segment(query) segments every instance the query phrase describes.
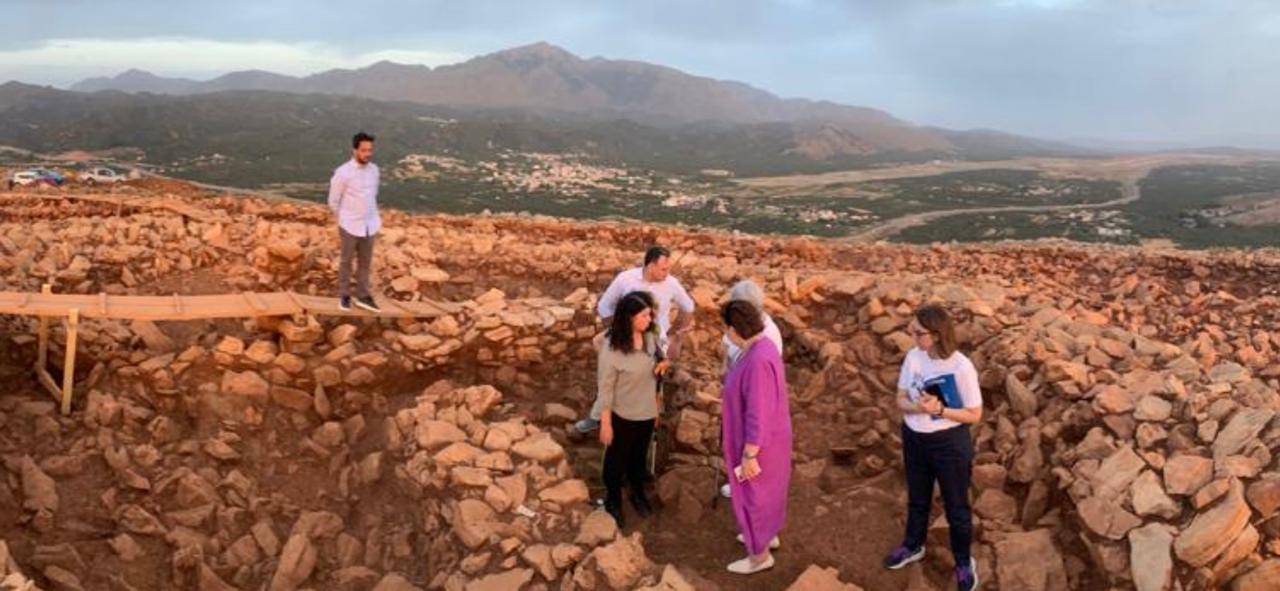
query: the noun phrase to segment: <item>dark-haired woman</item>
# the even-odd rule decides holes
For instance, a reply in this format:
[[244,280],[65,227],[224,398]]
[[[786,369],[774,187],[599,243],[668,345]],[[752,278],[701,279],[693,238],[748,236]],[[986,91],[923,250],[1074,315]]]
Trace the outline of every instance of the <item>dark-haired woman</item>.
[[630,501],[637,514],[643,517],[653,511],[644,490],[647,468],[647,454],[659,409],[657,378],[667,369],[667,362],[660,359],[656,337],[648,330],[653,321],[653,308],[645,294],[631,292],[619,301],[604,343],[598,353],[598,395],[602,405],[600,440],[606,447],[603,469],[603,478],[606,488],[605,510],[613,516],[619,527],[623,527],[622,490],[624,478],[630,486]]
[[749,556],[728,565],[729,572],[750,575],[770,568],[775,564],[770,549],[778,546],[778,535],[785,522],[791,469],[792,433],[785,370],[778,348],[765,334],[760,310],[748,301],[729,301],[722,309],[722,318],[727,328],[727,337],[742,353],[726,375],[722,400],[722,446],[731,488],[731,503],[742,539]]
[[884,568],[897,569],[923,558],[935,481],[939,485],[949,526],[951,549],[956,563],[955,572],[958,590],[968,591],[978,586],[976,563],[970,553],[972,533],[971,511],[968,497],[974,451],[968,425],[979,422],[982,416],[982,400],[977,373],[971,361],[957,349],[954,322],[946,310],[940,306],[928,305],[917,310],[908,329],[916,345],[907,354],[900,371],[897,402],[904,415],[901,432],[904,464],[908,495],[908,511],[903,542],[884,559]]

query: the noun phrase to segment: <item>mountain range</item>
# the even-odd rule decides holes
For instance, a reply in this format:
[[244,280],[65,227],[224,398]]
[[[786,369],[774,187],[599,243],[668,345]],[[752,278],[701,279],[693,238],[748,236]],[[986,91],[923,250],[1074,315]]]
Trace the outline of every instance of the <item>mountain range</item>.
[[459,109],[520,111],[554,119],[624,119],[659,128],[681,127],[693,123],[727,125],[789,124],[800,130],[791,151],[814,160],[883,153],[951,154],[960,157],[1002,156],[1011,153],[1079,153],[1082,148],[991,131],[958,131],[914,125],[878,109],[797,98],[783,98],[743,83],[695,76],[670,67],[635,61],[596,58],[584,59],[549,43],[538,43],[480,56],[458,64],[434,67],[382,61],[360,69],[336,69],[300,77],[255,70],[232,72],[207,81],[163,77],[132,69],[113,77],[85,79],[70,88],[78,92],[114,91],[171,95],[191,95],[250,90],[306,94],[341,95]]

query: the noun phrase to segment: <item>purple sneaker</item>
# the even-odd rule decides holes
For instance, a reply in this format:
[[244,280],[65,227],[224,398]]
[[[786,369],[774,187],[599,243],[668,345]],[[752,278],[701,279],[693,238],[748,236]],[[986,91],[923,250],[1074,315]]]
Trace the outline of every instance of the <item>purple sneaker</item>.
[[884,559],[882,564],[884,568],[892,570],[897,570],[911,563],[921,560],[924,555],[924,547],[913,549],[909,548],[905,545],[900,545],[893,550]]
[[979,581],[978,577],[976,560],[972,556],[966,565],[959,565],[955,567],[955,573],[958,591],[972,591],[978,588]]

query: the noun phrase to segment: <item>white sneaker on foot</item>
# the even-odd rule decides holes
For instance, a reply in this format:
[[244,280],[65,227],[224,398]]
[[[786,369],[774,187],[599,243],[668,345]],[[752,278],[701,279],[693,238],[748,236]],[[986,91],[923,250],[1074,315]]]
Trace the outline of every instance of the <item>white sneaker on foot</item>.
[[[776,535],[770,542],[769,547],[771,550],[780,548],[780,538]],[[738,534],[737,541],[742,544],[745,544],[745,539],[742,534]]]
[[775,562],[771,554],[765,560],[754,564],[750,557],[743,558],[728,565],[727,570],[732,573],[746,575],[754,574],[772,568]]
[[721,486],[720,493],[723,497],[727,498],[731,498],[731,485],[727,483]]

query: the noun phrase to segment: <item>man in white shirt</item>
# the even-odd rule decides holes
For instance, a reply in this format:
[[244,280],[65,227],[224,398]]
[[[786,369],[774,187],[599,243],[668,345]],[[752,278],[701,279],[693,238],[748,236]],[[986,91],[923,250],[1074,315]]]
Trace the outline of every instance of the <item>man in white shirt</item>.
[[[606,327],[611,323],[618,302],[629,293],[636,291],[646,291],[652,295],[657,306],[654,316],[658,331],[659,345],[668,360],[678,356],[684,333],[691,328],[695,304],[678,280],[670,274],[671,264],[669,249],[659,246],[652,246],[646,251],[642,267],[634,268],[619,273],[610,284],[598,302],[597,311]],[[601,408],[598,396],[588,416],[574,424],[573,428],[584,435],[598,428]],[[671,316],[673,304],[677,307],[674,324]]]
[[357,264],[357,290],[354,305],[375,313],[381,311],[371,296],[370,279],[374,238],[382,226],[377,207],[377,196],[379,181],[379,169],[371,160],[374,149],[374,136],[359,131],[352,139],[352,158],[336,169],[330,182],[328,205],[335,215],[339,226],[341,250],[338,278],[339,308],[350,311],[353,301],[350,294],[350,273],[353,255]]

